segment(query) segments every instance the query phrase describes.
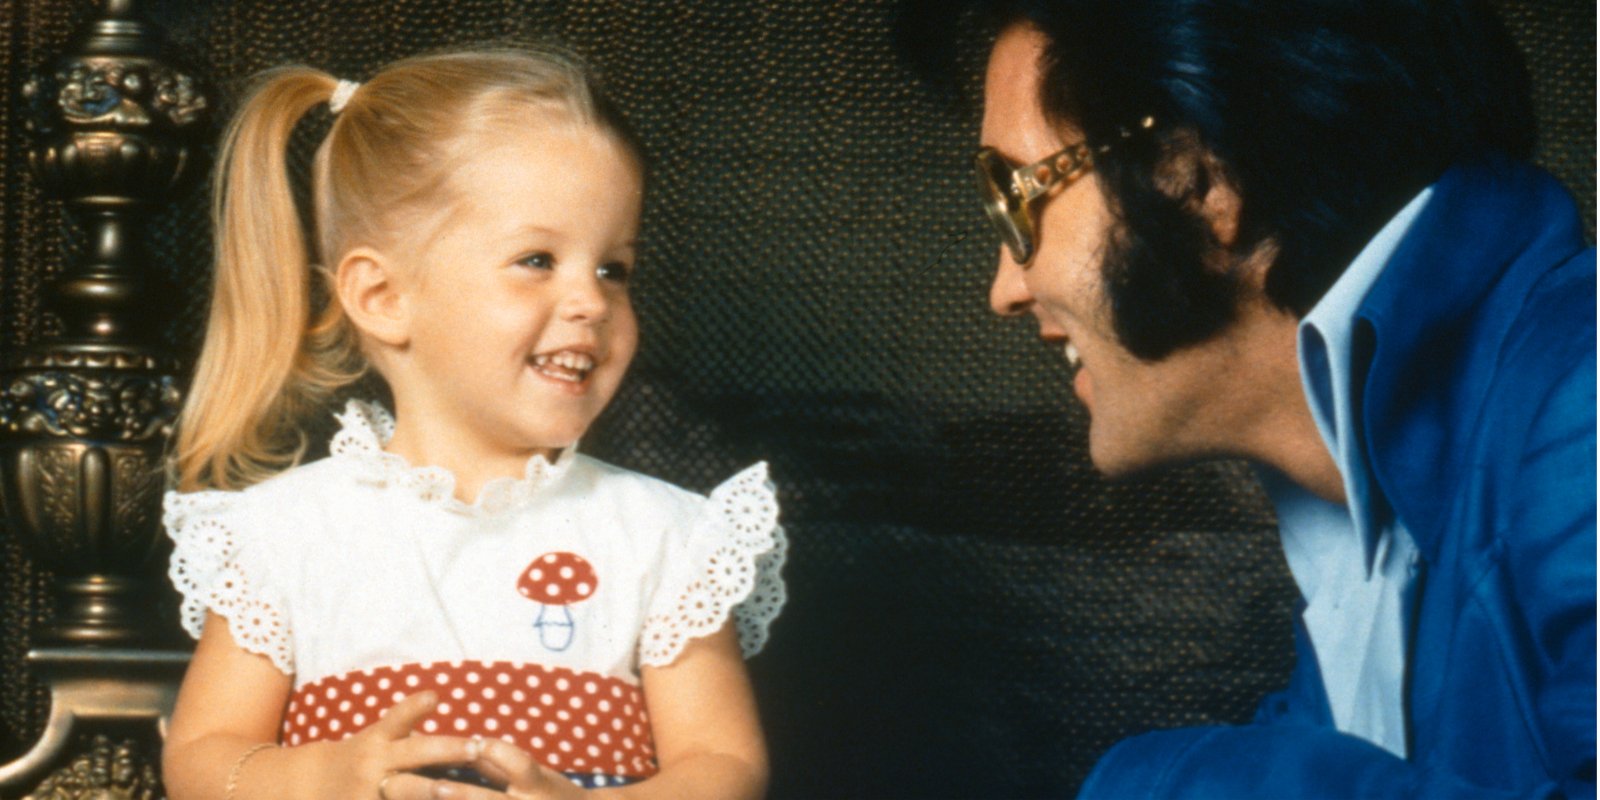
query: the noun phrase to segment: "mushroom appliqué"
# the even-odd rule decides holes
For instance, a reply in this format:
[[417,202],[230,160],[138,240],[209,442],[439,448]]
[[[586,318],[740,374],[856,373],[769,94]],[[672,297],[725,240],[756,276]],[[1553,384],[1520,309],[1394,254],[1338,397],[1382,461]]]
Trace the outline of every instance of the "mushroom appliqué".
[[589,598],[597,588],[598,580],[595,570],[587,560],[576,554],[568,552],[552,552],[536,557],[523,572],[518,580],[517,589],[521,595],[540,604],[539,612],[533,626],[539,633],[541,645],[552,651],[563,651],[571,645],[575,630],[575,625],[569,606]]

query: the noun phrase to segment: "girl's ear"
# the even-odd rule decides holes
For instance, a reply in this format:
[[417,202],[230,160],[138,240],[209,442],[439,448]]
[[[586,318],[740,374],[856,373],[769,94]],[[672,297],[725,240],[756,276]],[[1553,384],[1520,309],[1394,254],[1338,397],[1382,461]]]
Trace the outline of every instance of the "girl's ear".
[[395,264],[378,251],[362,246],[346,253],[337,266],[334,283],[338,299],[351,322],[361,333],[380,343],[401,349],[409,343],[410,305]]

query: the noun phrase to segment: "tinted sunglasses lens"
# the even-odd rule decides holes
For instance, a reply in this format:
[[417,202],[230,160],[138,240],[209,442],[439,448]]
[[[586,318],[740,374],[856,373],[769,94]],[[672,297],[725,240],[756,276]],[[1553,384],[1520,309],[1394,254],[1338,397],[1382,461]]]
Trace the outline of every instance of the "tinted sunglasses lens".
[[1029,235],[1019,227],[1017,218],[1026,213],[1019,198],[1015,197],[1009,187],[1011,176],[1011,167],[991,149],[985,148],[979,152],[975,160],[976,182],[989,220],[1016,262],[1024,265],[1031,257],[1032,245]]

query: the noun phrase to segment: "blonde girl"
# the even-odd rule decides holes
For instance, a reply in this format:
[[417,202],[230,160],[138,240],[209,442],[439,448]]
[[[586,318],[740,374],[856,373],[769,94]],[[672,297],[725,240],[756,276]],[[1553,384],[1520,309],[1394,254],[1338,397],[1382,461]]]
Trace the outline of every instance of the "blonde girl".
[[[765,790],[767,761],[742,657],[759,649],[784,597],[778,573],[785,547],[764,465],[751,466],[704,497],[582,455],[574,445],[613,395],[637,346],[628,286],[635,264],[642,185],[640,151],[575,60],[555,49],[492,49],[434,55],[397,62],[359,86],[304,67],[268,72],[238,112],[221,149],[215,206],[217,253],[212,315],[177,441],[178,491],[167,495],[165,522],[176,544],[170,574],[184,596],[183,624],[199,641],[171,722],[163,769],[173,799],[376,798],[757,797]],[[302,464],[307,421],[334,411],[330,397],[370,367],[388,385],[394,408],[353,400],[341,410],[328,457]],[[288,176],[289,135],[304,115],[324,104],[336,116],[312,163],[311,209],[297,209]]]

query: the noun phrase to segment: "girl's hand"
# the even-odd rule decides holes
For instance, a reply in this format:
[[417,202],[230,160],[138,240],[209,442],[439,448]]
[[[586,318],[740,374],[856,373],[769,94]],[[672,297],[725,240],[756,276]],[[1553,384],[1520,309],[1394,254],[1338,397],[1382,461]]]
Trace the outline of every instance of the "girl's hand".
[[[415,778],[407,770],[472,763],[480,747],[467,738],[412,734],[413,728],[435,710],[438,698],[430,691],[404,698],[369,727],[339,742],[319,742],[293,747],[261,747],[276,743],[293,681],[263,656],[243,650],[234,642],[225,618],[210,613],[181,687],[163,751],[163,770],[168,796],[174,800],[282,800],[377,800],[381,781],[391,800],[402,800],[395,790],[402,777]],[[426,790],[409,797],[429,798]]]
[[[425,691],[407,697],[386,711],[379,720],[359,733],[339,742],[309,745],[283,751],[286,756],[302,750],[311,763],[305,764],[305,774],[317,797],[366,798],[387,796],[387,800],[405,800],[430,797],[426,785],[434,782],[408,772],[422,767],[468,764],[480,746],[472,740],[457,737],[413,735],[413,728],[435,710],[437,698],[433,692]],[[406,786],[414,781],[423,784],[423,791],[407,793]]]
[[469,744],[469,750],[478,756],[469,763],[489,780],[505,785],[505,790],[496,790],[455,782],[431,780],[414,775],[397,775],[390,779],[385,787],[388,800],[559,800],[582,800],[588,794],[562,775],[541,765],[520,748],[496,739],[478,739]]

